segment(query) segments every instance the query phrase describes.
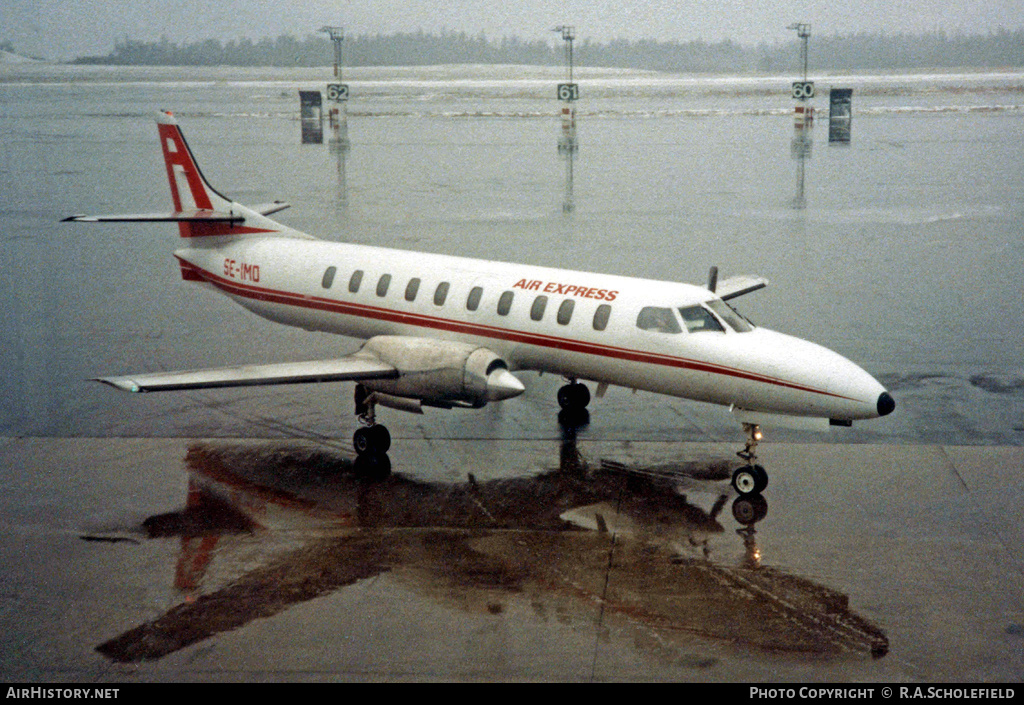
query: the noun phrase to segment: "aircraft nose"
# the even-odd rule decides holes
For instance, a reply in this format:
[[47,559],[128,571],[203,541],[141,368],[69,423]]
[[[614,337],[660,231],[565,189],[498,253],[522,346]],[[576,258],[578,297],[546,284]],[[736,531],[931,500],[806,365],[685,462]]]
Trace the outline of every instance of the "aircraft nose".
[[892,413],[895,409],[896,405],[895,401],[887,391],[880,394],[877,403],[877,409],[879,416],[886,416]]

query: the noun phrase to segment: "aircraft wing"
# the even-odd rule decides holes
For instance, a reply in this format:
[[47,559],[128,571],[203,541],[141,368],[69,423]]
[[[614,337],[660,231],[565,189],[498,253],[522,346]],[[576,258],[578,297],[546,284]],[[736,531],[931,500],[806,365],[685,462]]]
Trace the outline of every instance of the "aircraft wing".
[[768,280],[761,277],[749,275],[739,275],[727,279],[718,283],[715,292],[724,300],[732,299],[763,288],[767,286]]
[[250,386],[292,384],[396,378],[400,375],[395,367],[372,357],[357,353],[346,357],[330,360],[234,366],[196,370],[146,373],[135,375],[99,378],[95,380],[125,391],[140,393],[148,392]]

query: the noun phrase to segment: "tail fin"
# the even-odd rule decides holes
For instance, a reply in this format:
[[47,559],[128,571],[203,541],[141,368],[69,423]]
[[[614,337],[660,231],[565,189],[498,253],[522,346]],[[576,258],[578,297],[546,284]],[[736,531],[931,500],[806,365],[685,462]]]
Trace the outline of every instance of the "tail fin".
[[[175,212],[188,213],[201,211],[231,213],[233,203],[210,186],[200,171],[175,119],[171,113],[160,113],[157,117],[157,125]],[[201,234],[197,231],[216,230],[202,234],[226,234],[219,231],[232,224],[216,221],[179,221],[179,230],[182,237],[191,237]]]
[[[211,186],[201,172],[176,120],[170,112],[162,112],[157,115],[158,130],[175,211],[184,214],[195,214],[200,217],[179,220],[179,232],[182,237],[237,236],[235,235],[280,232],[285,228],[257,211],[244,207],[222,195]],[[241,221],[236,221],[233,216],[241,216]],[[225,220],[219,216],[232,216]],[[202,217],[206,213],[211,217]]]
[[171,113],[162,112],[157,115],[158,131],[175,211],[167,213],[90,216],[78,215],[69,217],[64,221],[91,222],[127,222],[172,221],[178,223],[180,236],[188,238],[199,237],[217,237],[272,233],[297,238],[311,238],[265,216],[286,208],[288,204],[277,202],[249,208],[227,198],[214,189],[203,176],[184,138],[176,120]]

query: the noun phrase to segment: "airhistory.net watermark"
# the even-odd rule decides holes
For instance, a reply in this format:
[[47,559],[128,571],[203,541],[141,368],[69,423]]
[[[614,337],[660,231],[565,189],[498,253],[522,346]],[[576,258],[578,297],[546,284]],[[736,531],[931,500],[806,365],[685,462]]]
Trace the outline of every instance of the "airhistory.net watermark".
[[71,688],[49,687],[7,687],[6,692],[6,699],[114,699],[118,697],[119,688]]

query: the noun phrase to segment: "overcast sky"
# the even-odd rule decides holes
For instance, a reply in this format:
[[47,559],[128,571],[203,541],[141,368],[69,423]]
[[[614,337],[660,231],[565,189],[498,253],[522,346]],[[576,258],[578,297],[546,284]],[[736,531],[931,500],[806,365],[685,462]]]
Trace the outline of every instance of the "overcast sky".
[[286,32],[302,38],[325,24],[344,26],[347,35],[423,30],[429,32],[448,30],[485,33],[492,38],[514,35],[524,39],[555,38],[549,29],[560,24],[574,24],[578,38],[603,41],[618,37],[686,41],[701,38],[712,42],[727,38],[746,43],[772,42],[796,35],[785,27],[794,21],[810,22],[813,34],[842,34],[863,31],[897,33],[936,30],[976,33],[1024,27],[1024,0],[500,0],[0,0],[0,40],[11,41],[20,52],[56,59],[108,53],[117,39],[157,40],[163,35],[175,42],[208,38],[275,37]]

